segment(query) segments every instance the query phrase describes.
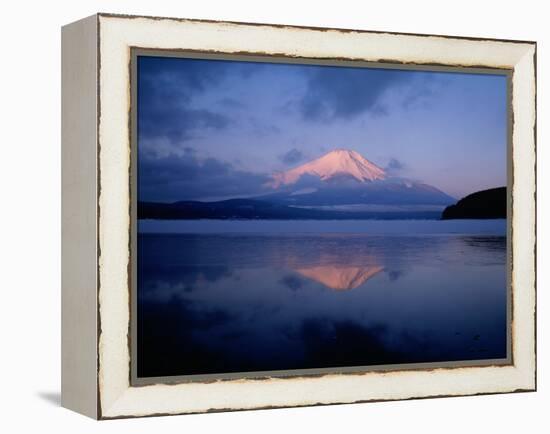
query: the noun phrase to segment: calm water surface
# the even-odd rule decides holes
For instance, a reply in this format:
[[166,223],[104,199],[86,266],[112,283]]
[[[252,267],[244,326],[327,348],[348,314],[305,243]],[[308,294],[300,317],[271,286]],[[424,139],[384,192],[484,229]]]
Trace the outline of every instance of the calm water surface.
[[[154,222],[154,227],[141,224],[138,239],[138,376],[143,377],[409,363],[506,358],[506,313],[507,307],[505,222],[410,222],[334,223],[320,227],[310,222],[254,222],[256,231],[239,231],[239,227],[250,228],[250,222],[185,222],[179,227],[169,222]],[[222,232],[216,233],[216,223]]]

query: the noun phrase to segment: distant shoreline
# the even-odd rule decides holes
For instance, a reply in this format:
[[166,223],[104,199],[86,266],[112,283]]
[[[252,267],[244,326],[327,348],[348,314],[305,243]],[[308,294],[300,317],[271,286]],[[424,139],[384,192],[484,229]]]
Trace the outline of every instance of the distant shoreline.
[[404,235],[408,236],[423,235],[486,235],[505,236],[507,232],[507,219],[453,220],[424,219],[418,220],[292,220],[217,220],[212,219],[180,220],[155,220],[139,219],[138,224],[138,230],[139,234],[156,233],[164,234],[191,233],[198,234],[202,233],[215,234],[295,234],[299,233],[322,234],[338,233],[343,234],[390,235]]

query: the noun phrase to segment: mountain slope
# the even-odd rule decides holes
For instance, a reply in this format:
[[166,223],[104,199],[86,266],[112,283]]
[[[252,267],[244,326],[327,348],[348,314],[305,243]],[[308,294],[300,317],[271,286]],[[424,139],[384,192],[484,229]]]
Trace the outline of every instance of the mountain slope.
[[306,175],[317,177],[322,181],[326,181],[343,176],[350,177],[360,182],[386,179],[386,174],[383,169],[366,159],[358,153],[351,150],[338,149],[330,152],[319,158],[287,171],[273,174],[273,181],[269,184],[274,188],[295,184],[300,178]]
[[314,188],[294,190],[287,189],[262,196],[256,199],[293,206],[320,206],[353,205],[363,204],[368,205],[440,205],[441,209],[445,206],[454,203],[456,199],[427,184],[394,178],[390,178],[382,181],[374,181],[354,185],[333,183],[325,185],[319,185]]
[[390,176],[382,169],[359,154],[355,151],[339,149],[330,152],[317,159],[285,172],[276,173],[272,176],[272,180],[268,185],[272,191],[256,199],[297,207],[307,206],[308,207],[352,205],[437,205],[443,207],[455,202],[455,199],[435,187],[419,182]]

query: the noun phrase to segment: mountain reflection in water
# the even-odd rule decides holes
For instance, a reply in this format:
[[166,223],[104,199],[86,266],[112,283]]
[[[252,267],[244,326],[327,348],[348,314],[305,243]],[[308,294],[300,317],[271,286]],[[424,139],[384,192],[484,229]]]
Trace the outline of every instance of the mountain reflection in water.
[[357,288],[365,283],[369,279],[383,270],[384,268],[381,266],[374,265],[361,267],[357,266],[327,265],[316,266],[294,269],[297,273],[322,284],[329,288],[336,290],[348,290]]
[[139,377],[262,371],[385,364],[506,358],[506,238],[501,236],[432,235],[419,236],[318,233],[257,235],[253,234],[139,234],[138,245],[138,372]]

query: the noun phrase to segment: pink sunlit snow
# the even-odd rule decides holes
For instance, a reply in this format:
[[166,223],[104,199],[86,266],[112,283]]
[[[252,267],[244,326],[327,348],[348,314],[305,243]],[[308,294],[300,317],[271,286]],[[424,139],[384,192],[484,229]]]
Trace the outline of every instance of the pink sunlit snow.
[[327,181],[333,178],[341,176],[350,176],[360,182],[364,182],[378,180],[382,180],[386,178],[386,174],[384,170],[373,163],[366,159],[357,152],[352,150],[337,149],[330,152],[319,158],[287,171],[273,174],[273,179],[269,185],[275,188],[285,185],[290,185],[295,183],[304,175],[310,175],[318,177],[323,181]]

